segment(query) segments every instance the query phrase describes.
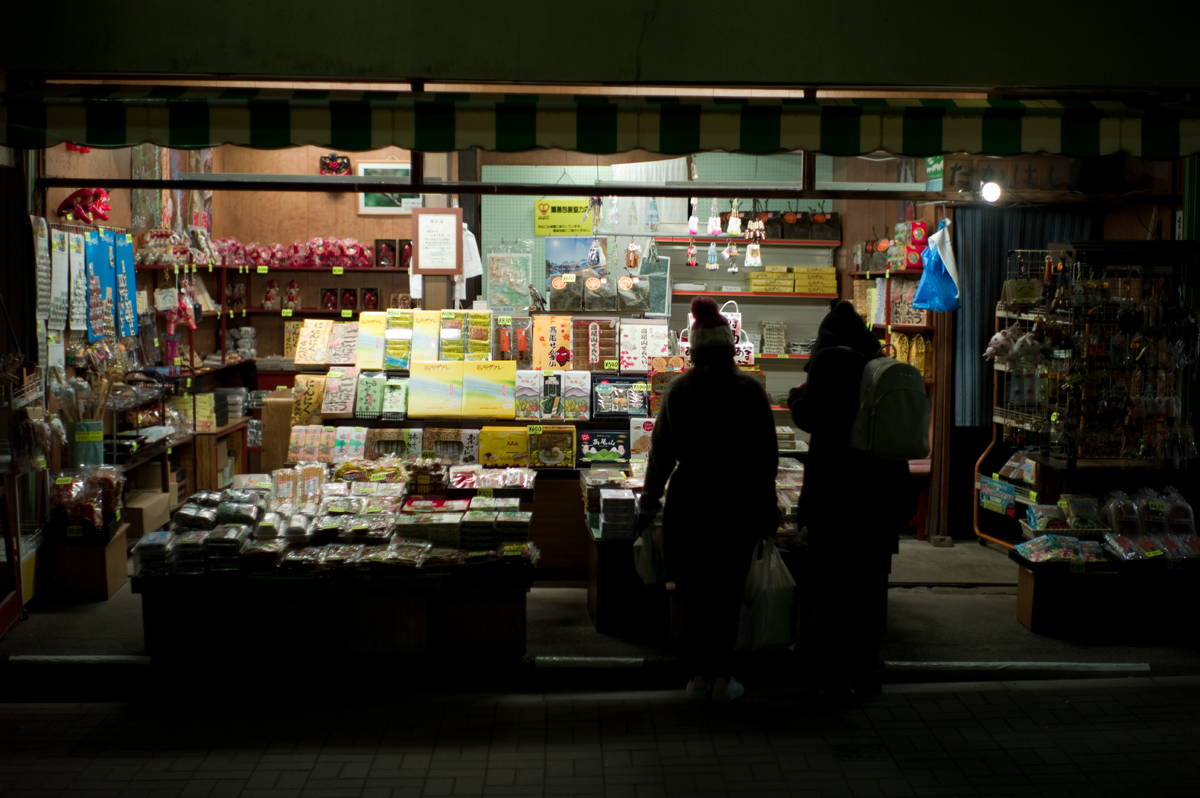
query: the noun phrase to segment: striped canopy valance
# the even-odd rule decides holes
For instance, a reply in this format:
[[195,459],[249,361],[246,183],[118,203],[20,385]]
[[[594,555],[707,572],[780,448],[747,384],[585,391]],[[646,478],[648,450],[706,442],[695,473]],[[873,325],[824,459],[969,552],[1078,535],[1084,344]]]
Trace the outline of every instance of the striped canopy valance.
[[119,147],[148,142],[182,149],[231,144],[268,149],[310,144],[342,151],[366,151],[390,145],[435,153],[470,148],[510,152],[556,147],[596,155],[639,149],[670,155],[717,150],[755,154],[800,150],[847,156],[882,151],[915,157],[960,152],[1004,156],[1039,152],[1079,157],[1124,153],[1148,159],[1171,159],[1200,152],[1200,110],[1195,107],[1133,106],[1118,102],[1070,100],[772,99],[692,99],[684,97],[607,97],[584,95],[450,94],[52,84],[38,91],[0,96],[0,145],[32,150],[66,142],[98,147]]

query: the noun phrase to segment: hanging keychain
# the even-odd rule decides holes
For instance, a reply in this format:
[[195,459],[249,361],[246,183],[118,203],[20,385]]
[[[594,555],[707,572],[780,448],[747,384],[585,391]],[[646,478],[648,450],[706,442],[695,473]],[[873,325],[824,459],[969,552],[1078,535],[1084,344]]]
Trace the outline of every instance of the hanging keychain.
[[619,227],[620,220],[619,209],[619,198],[613,195],[610,199],[610,204],[608,216],[608,223],[611,228],[615,228]]
[[650,232],[657,232],[659,225],[659,216],[655,198],[650,198],[646,218],[646,222]]
[[587,263],[589,267],[595,267],[601,265],[601,250],[599,245],[599,241],[597,238],[593,238],[588,254]]
[[709,236],[718,236],[722,234],[721,226],[716,197],[712,201],[708,223],[707,232]]
[[696,215],[698,202],[698,198],[694,197],[690,201],[690,208],[691,210],[688,222],[689,230],[689,235],[697,235],[699,227],[698,216]]
[[636,244],[631,237],[628,247],[626,249],[626,266],[629,271],[636,271],[640,265],[640,257],[641,247]]
[[593,196],[589,198],[589,208],[584,217],[585,220],[589,214],[592,220],[592,228],[593,234],[598,233],[603,213],[603,198],[598,196]]
[[733,236],[741,236],[741,218],[738,209],[739,200],[735,197],[731,203],[731,211],[727,228],[728,235]]
[[694,267],[698,266],[697,253],[694,240],[690,240],[686,255],[686,266],[690,267]]
[[731,262],[727,270],[729,274],[735,274],[739,271],[737,263],[737,258],[739,254],[738,244],[732,243],[728,248],[730,253],[727,259]]
[[637,203],[636,198],[630,198],[630,208],[627,222],[629,225],[631,230],[636,230],[639,224]]
[[710,271],[717,271],[718,267],[717,251],[716,249],[715,242],[710,242],[708,250],[706,269]]

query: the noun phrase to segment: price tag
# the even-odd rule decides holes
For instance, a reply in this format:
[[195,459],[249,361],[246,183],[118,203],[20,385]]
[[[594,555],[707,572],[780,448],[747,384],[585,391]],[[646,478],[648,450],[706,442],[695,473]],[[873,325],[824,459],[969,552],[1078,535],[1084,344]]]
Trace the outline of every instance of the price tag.
[[344,267],[332,267],[332,275],[344,275]]
[[886,327],[886,333],[890,336],[892,331],[892,327],[889,323]]
[[384,510],[382,507],[375,506],[367,508],[365,512],[369,514],[380,513]]
[[1147,558],[1157,557],[1162,555],[1164,553],[1160,550],[1153,550],[1146,553]]
[[167,452],[168,455],[171,455],[173,451],[173,449],[172,447],[168,447]]
[[512,325],[512,316],[498,316],[497,319],[497,324],[502,325]]
[[66,476],[62,477],[58,477],[55,481],[55,485],[67,485],[71,484],[73,480],[72,477]]
[[539,435],[543,434],[543,425],[529,425],[527,429],[527,434],[532,435]]
[[191,382],[192,382],[191,378],[187,378],[186,383],[186,387],[189,388],[191,387]]
[[115,519],[116,521],[120,521],[121,517],[121,510],[118,508],[115,513]]
[[1068,504],[1066,500],[1059,500],[1057,503],[1058,507],[1062,509],[1067,509]]
[[576,282],[576,274],[566,274],[561,276],[564,283],[572,283]]
[[229,312],[229,318],[232,319],[234,318],[234,313],[232,309],[229,309],[228,314]]
[[1069,561],[1069,567],[1070,573],[1081,573],[1085,572],[1085,563],[1080,561]]
[[257,274],[268,274],[269,270],[267,266],[263,265],[264,266],[258,266],[256,270]]
[[292,309],[284,309],[280,311],[282,317],[290,317],[294,314]]
[[38,457],[36,461],[36,467],[40,469],[46,469],[46,462],[44,457]]
[[86,431],[84,432],[76,432],[75,437],[75,441],[78,443],[99,442],[103,440],[103,431]]
[[604,360],[604,369],[609,370],[616,370],[619,366],[619,360]]
[[1000,478],[998,472],[993,472],[992,477],[993,480],[997,480],[997,482]]
[[494,498],[494,490],[490,488],[482,488],[477,490],[477,496],[484,498]]
[[212,272],[214,263],[210,260],[207,265],[208,266],[208,270],[210,273]]
[[1030,493],[1030,500],[1033,504],[1037,502],[1037,497],[1038,495],[1036,491],[1031,490]]
[[138,444],[135,442],[131,442],[131,452],[136,452],[138,449]]
[[276,388],[277,391],[281,390],[285,391],[290,389],[285,385],[277,385]]
[[176,366],[180,366],[181,364],[181,358],[179,357],[175,357],[174,360],[174,365]]
[[353,311],[349,309],[342,309],[341,312],[341,318],[352,318],[353,314]]
[[1183,570],[1183,559],[1171,559],[1167,561],[1167,566],[1168,570]]
[[129,233],[125,233],[125,239],[127,243],[133,243],[133,235]]
[[433,450],[422,450],[422,459],[432,459],[436,456],[436,452]]
[[441,310],[441,319],[453,319],[455,316],[455,311],[451,310]]
[[242,309],[241,314],[244,319],[246,316],[246,309]]
[[67,526],[67,537],[82,537],[82,526]]
[[378,473],[372,474],[369,481],[374,482],[380,482],[385,481],[388,475],[382,472]]
[[640,383],[635,383],[631,386],[631,390],[638,392],[644,392],[648,390],[648,384],[643,382],[638,382]]
[[1165,509],[1165,504],[1162,502],[1148,502],[1147,506],[1150,511],[1157,512],[1163,512]]

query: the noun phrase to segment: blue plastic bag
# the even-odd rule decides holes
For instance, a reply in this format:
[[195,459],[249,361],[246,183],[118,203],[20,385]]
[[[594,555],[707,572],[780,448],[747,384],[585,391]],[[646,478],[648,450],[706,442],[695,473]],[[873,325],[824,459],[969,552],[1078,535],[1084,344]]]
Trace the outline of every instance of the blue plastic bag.
[[929,239],[928,245],[922,254],[923,270],[915,295],[913,303],[914,308],[939,312],[949,312],[957,310],[960,306],[957,267],[951,244],[946,220],[942,220],[936,232]]

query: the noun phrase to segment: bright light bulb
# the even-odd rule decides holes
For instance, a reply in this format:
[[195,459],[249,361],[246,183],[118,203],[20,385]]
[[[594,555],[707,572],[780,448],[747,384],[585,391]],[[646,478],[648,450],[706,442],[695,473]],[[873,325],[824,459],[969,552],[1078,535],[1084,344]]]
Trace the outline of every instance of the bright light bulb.
[[995,182],[986,182],[981,187],[981,195],[984,200],[990,203],[996,202],[1001,197],[1001,187]]

